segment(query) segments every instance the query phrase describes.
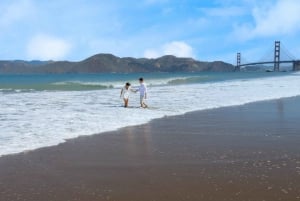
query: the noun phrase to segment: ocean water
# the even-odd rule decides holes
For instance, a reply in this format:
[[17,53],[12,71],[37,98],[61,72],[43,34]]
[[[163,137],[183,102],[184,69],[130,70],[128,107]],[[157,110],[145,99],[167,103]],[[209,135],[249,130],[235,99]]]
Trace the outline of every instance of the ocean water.
[[[61,143],[67,139],[109,131],[128,126],[142,124],[154,119],[166,116],[183,114],[187,112],[229,106],[246,104],[251,102],[296,96],[300,95],[300,73],[156,73],[140,74],[134,73],[132,74],[103,74],[93,75],[87,74],[45,75],[0,75],[0,155],[12,154]],[[131,82],[134,88],[138,86],[137,79],[143,75],[148,87],[148,99],[149,109],[139,109],[139,94],[131,94],[129,103],[132,107],[126,109],[122,107],[122,101],[120,97],[120,89],[127,81]]]

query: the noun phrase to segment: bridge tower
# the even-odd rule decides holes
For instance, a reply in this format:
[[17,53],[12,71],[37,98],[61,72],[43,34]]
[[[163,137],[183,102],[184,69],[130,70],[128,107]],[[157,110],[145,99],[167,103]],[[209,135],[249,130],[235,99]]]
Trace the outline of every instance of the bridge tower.
[[280,70],[280,41],[275,41],[274,56],[274,71],[277,72]]
[[296,60],[294,61],[293,62],[293,71],[300,71],[300,60]]
[[235,71],[240,71],[241,59],[241,53],[237,53],[237,61]]

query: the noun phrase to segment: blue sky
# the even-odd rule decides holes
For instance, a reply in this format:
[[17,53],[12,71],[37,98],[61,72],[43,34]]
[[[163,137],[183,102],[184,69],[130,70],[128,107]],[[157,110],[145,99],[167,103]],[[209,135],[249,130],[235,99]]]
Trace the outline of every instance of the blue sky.
[[78,61],[98,53],[111,53],[121,57],[144,57],[153,58],[168,54],[184,57],[192,57],[199,60],[209,61],[218,60],[234,63],[237,51],[242,52],[242,57],[253,61],[261,59],[268,52],[272,51],[274,40],[281,40],[284,45],[295,56],[300,58],[300,0],[294,0],[157,0],[51,0],[0,0],[0,60],[13,59],[38,60],[69,60]]

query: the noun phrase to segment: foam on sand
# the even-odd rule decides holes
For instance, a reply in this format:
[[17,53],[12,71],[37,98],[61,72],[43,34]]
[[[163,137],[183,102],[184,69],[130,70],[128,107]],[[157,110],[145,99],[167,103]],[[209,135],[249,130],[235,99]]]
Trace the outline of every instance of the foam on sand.
[[[119,97],[119,89],[111,89],[91,91],[43,91],[32,93],[10,93],[2,94],[0,98],[1,111],[0,112],[0,155],[16,153],[41,147],[55,145],[71,138],[114,130],[123,127],[142,124],[148,122],[153,119],[160,118],[167,115],[177,115],[192,111],[208,109],[227,106],[239,105],[252,102],[296,96],[300,95],[300,74],[296,73],[283,76],[252,79],[238,79],[229,81],[215,82],[210,82],[197,84],[171,85],[155,86],[149,87],[149,96],[148,104],[158,109],[152,110],[146,110],[138,108],[132,108],[126,109],[121,107],[122,101]],[[138,106],[139,102],[138,94],[132,94],[130,100],[129,104],[133,106]]]

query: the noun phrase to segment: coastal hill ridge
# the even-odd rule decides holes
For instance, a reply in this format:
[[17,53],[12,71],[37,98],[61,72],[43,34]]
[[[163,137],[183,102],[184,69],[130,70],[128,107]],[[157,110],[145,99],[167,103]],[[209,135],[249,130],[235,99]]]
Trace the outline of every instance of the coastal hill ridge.
[[0,74],[12,74],[16,73],[20,74],[39,73],[61,74],[66,73],[122,73],[145,72],[199,72],[203,71],[220,72],[234,71],[234,65],[220,61],[207,62],[203,61],[198,61],[192,58],[182,58],[169,55],[163,56],[155,59],[124,57],[123,58],[115,56],[111,54],[97,54],[79,62],[63,61],[25,61],[21,60],[3,61],[5,60],[0,61]]

